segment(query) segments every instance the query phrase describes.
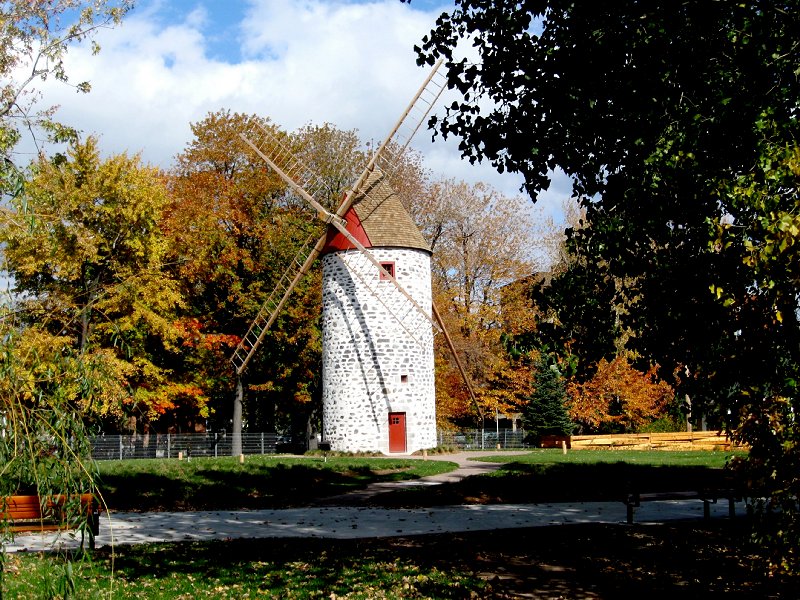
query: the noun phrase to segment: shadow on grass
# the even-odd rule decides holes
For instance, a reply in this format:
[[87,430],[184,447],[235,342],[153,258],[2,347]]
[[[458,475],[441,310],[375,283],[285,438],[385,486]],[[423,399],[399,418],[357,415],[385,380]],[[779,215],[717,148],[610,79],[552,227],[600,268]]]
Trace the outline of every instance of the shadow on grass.
[[[520,597],[553,598],[657,598],[668,597],[701,598],[791,598],[794,592],[787,581],[765,580],[754,570],[742,523],[698,524],[685,522],[655,527],[627,527],[608,525],[559,526],[527,529],[358,540],[290,539],[156,545],[116,548],[116,589],[126,593],[117,597],[136,597],[151,588],[186,594],[201,580],[209,589],[254,593],[266,597],[285,597],[288,589],[294,597],[334,597],[349,594],[359,597],[501,598]],[[96,554],[95,567],[100,581],[108,576],[111,552],[105,548]]]
[[309,466],[276,464],[251,466],[240,470],[232,469],[198,468],[182,478],[174,475],[143,472],[108,473],[102,476],[101,485],[106,503],[111,509],[126,511],[166,511],[275,508],[289,505],[298,506],[311,503],[317,499],[361,488],[374,481],[393,480],[400,477],[399,473],[376,473],[366,466],[340,471]]
[[510,462],[492,474],[467,478],[459,482],[433,487],[404,489],[376,496],[368,503],[383,506],[426,506],[471,503],[523,503],[601,501],[621,501],[631,492],[697,491],[726,488],[732,486],[725,469],[696,466],[664,466],[640,465],[622,462],[532,464],[520,462]]

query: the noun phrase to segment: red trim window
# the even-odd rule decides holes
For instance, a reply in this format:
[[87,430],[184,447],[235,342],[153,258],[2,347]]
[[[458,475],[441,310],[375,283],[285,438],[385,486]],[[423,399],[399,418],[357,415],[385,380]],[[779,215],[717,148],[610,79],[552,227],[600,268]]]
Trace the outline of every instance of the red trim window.
[[[380,262],[381,268],[387,272],[385,274],[383,270],[380,273],[380,280],[387,281],[395,277],[395,261],[388,261],[386,262]],[[388,273],[389,276],[385,275]]]

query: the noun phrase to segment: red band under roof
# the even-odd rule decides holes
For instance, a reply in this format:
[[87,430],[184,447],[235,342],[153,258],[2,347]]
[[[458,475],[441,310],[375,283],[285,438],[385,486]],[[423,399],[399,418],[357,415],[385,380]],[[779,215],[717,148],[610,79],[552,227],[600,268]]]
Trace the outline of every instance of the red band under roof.
[[[373,247],[367,235],[355,210],[351,207],[344,216],[347,231],[359,242],[366,248]],[[337,251],[355,249],[355,246],[337,229],[329,224],[328,229],[326,242],[322,252],[324,254]]]

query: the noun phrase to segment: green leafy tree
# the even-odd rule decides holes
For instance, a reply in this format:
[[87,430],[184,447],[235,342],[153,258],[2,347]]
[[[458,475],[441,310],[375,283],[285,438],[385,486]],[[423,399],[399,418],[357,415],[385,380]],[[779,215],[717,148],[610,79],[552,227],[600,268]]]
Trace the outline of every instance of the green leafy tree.
[[797,570],[796,553],[800,536],[800,520],[797,515],[800,492],[800,428],[797,421],[798,400],[797,383],[800,379],[800,368],[797,361],[798,331],[797,296],[800,268],[798,249],[798,210],[800,206],[800,147],[792,144],[765,147],[762,159],[754,169],[722,185],[721,198],[727,214],[713,222],[712,251],[737,257],[743,274],[740,279],[719,280],[710,287],[718,299],[727,309],[733,324],[731,367],[742,370],[738,391],[728,405],[737,426],[734,432],[742,440],[759,440],[751,449],[748,462],[740,465],[764,501],[759,501],[767,527],[762,527],[761,542],[774,550],[773,567],[778,570]]
[[567,395],[565,382],[560,372],[555,364],[548,364],[547,356],[541,355],[536,362],[533,380],[533,389],[528,402],[524,409],[524,424],[526,432],[537,442],[545,435],[570,435],[574,428],[567,411],[566,405]]
[[[643,368],[655,362],[674,377],[676,391],[691,398],[695,414],[705,413],[712,424],[730,429],[751,445],[754,460],[792,465],[796,462],[797,447],[779,442],[797,435],[792,415],[796,413],[800,331],[796,317],[796,280],[776,292],[792,268],[793,225],[791,203],[797,188],[791,177],[768,178],[782,162],[782,148],[792,149],[798,136],[800,7],[795,0],[779,3],[701,2],[664,3],[484,2],[461,0],[450,14],[443,14],[418,51],[422,62],[445,56],[450,84],[464,94],[435,125],[443,134],[461,137],[461,149],[468,158],[490,160],[498,169],[521,172],[533,198],[548,186],[551,170],[559,167],[572,179],[574,193],[586,205],[588,226],[572,233],[567,245],[573,263],[552,288],[550,320],[554,327],[553,344],[574,341],[587,368],[610,356],[610,341],[629,331],[625,345]],[[767,471],[774,474],[767,496],[789,498],[783,516],[797,515],[796,493],[787,470]],[[572,334],[590,335],[595,320],[603,344],[591,345]],[[468,37],[478,61],[459,55],[459,44]],[[779,210],[765,210],[779,195],[783,199]],[[768,423],[781,423],[781,438]],[[584,290],[571,298],[564,289]],[[796,550],[782,552],[785,559],[796,556]],[[731,223],[724,237],[717,228]],[[749,193],[753,185],[769,193]],[[792,568],[777,558],[778,568]]]

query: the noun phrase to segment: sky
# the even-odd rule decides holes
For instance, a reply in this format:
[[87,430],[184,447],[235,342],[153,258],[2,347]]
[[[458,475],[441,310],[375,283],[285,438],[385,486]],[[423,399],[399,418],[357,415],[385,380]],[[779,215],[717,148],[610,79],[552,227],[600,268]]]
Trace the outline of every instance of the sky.
[[[48,104],[59,104],[58,120],[99,137],[101,149],[106,155],[119,152],[140,153],[144,162],[168,169],[192,138],[190,125],[221,109],[264,116],[290,131],[309,123],[320,125],[328,122],[343,130],[357,129],[362,140],[382,141],[426,76],[429,69],[416,66],[414,48],[431,29],[440,13],[452,9],[452,0],[413,0],[410,4],[394,0],[140,0],[119,27],[99,32],[100,54],[92,56],[88,45],[71,47],[66,62],[70,82],[90,81],[92,93],[79,95],[73,88],[55,82],[39,83]],[[488,183],[508,196],[521,194],[522,177],[511,174],[500,175],[489,165],[474,166],[459,157],[456,140],[431,142],[431,132],[421,129],[413,141],[435,177]],[[558,176],[535,210],[531,204],[533,219],[539,210],[548,211],[571,191],[565,178]]]

